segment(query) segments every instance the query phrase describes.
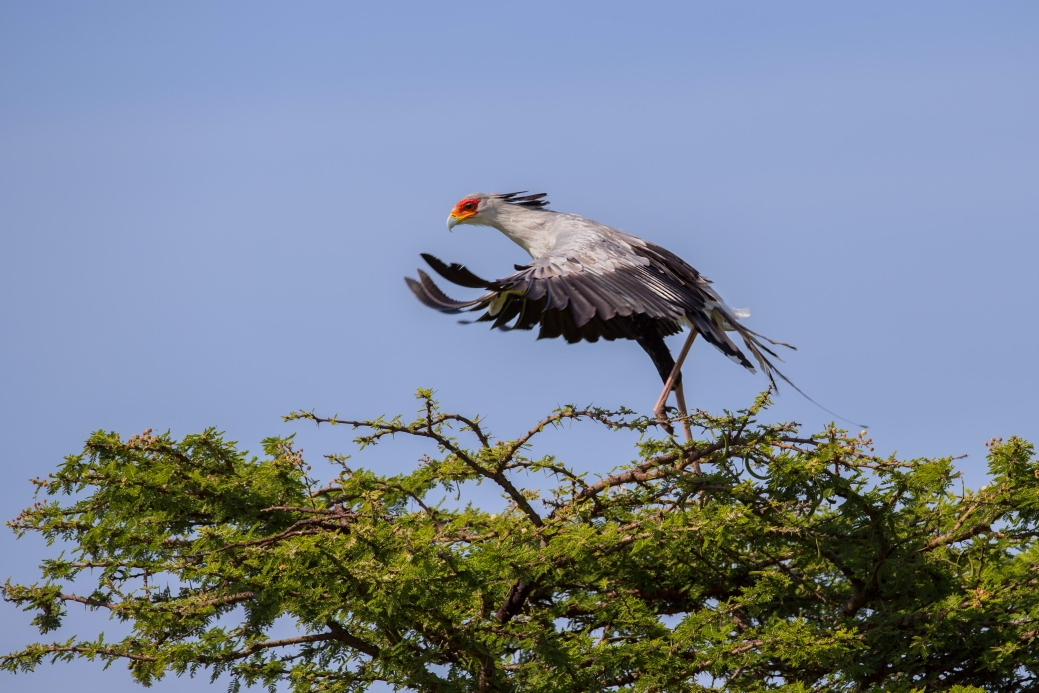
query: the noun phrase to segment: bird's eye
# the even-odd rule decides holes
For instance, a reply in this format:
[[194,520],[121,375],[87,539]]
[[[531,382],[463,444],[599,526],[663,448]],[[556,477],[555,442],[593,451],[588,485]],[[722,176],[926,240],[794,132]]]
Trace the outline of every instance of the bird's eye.
[[456,205],[452,213],[457,216],[459,215],[467,217],[474,215],[477,213],[480,202],[480,200],[476,198],[462,198]]

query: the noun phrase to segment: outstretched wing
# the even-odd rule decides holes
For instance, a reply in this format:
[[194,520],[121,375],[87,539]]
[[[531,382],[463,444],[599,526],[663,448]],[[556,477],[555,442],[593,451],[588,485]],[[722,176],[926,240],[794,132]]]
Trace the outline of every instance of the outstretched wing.
[[447,280],[467,288],[482,288],[488,292],[471,301],[457,301],[446,296],[422,269],[417,280],[407,278],[408,285],[422,303],[445,313],[484,311],[476,320],[501,329],[530,329],[540,325],[539,338],[563,337],[569,342],[641,338],[650,334],[662,336],[678,333],[686,323],[696,329],[705,339],[736,362],[753,371],[754,366],[725,332],[737,331],[758,364],[772,380],[775,369],[767,356],[778,357],[764,342],[778,344],[740,325],[737,313],[723,302],[705,277],[669,251],[622,232],[576,217],[574,228],[559,234],[552,250],[507,277],[493,281],[481,279],[460,264],[448,264],[428,254],[421,255],[433,270]]
[[453,283],[470,288],[484,288],[488,293],[470,301],[458,301],[446,296],[425,272],[418,270],[418,280],[407,278],[408,286],[422,303],[443,312],[483,311],[476,321],[490,322],[499,329],[530,329],[540,325],[539,338],[563,337],[570,342],[634,338],[648,331],[664,335],[677,333],[681,328],[682,308],[673,304],[675,299],[661,294],[666,289],[645,260],[606,252],[594,254],[571,252],[564,254],[555,251],[525,266],[517,266],[517,273],[494,281],[480,279],[462,265],[446,263],[431,255],[423,254],[423,258],[435,272]]

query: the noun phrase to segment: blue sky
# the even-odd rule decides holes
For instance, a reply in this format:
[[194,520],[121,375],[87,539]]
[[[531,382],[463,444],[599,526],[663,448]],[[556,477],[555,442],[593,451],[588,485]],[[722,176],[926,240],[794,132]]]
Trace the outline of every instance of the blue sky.
[[[751,328],[800,347],[783,370],[811,396],[845,416],[870,424],[878,451],[909,456],[969,455],[959,462],[969,486],[984,483],[984,441],[1015,434],[1038,441],[1035,301],[1039,214],[1039,5],[1023,2],[819,3],[450,3],[13,2],[0,0],[0,420],[4,437],[0,515],[9,520],[32,500],[28,478],[49,472],[93,430],[194,432],[215,425],[252,450],[264,436],[295,432],[308,457],[351,450],[348,431],[281,424],[280,415],[300,407],[357,418],[414,410],[414,388],[434,387],[448,409],[485,415],[498,437],[513,436],[563,402],[649,409],[660,387],[649,359],[633,344],[568,345],[461,325],[416,303],[402,281],[425,251],[499,277],[527,256],[493,229],[443,227],[452,204],[469,191],[547,191],[555,209],[582,214],[663,244],[706,274],[732,305],[752,307]],[[746,406],[765,383],[699,343],[685,372],[692,405],[713,410]],[[136,691],[124,669],[79,663],[3,679],[3,690],[24,692],[74,684],[81,693]],[[630,459],[628,440],[581,427],[547,436],[544,447],[581,468],[602,470]],[[0,574],[30,581],[45,546],[0,533]],[[818,429],[832,418],[787,389],[768,416]],[[0,603],[0,649],[8,651],[36,637],[27,615]],[[404,442],[356,460],[385,470],[410,469],[421,450]],[[116,631],[97,615],[74,613],[67,632]],[[196,690],[196,681],[171,679],[157,691]]]

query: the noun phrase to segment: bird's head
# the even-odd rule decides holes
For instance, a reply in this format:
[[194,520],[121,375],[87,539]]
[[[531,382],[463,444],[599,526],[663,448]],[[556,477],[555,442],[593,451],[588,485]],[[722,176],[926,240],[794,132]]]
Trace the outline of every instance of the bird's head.
[[465,224],[489,226],[495,226],[502,209],[508,206],[532,209],[540,209],[549,203],[543,200],[547,193],[542,193],[522,196],[525,191],[512,193],[473,193],[459,200],[452,210],[447,220],[447,226],[449,230],[459,224]]
[[489,215],[492,196],[484,193],[473,193],[459,200],[453,208],[447,220],[447,226],[450,231],[455,225],[460,224],[486,225]]

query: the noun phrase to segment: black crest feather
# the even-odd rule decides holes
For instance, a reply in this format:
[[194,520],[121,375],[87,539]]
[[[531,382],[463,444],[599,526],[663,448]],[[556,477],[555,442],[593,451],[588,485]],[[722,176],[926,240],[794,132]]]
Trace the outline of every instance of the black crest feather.
[[498,197],[508,203],[529,208],[540,209],[546,207],[549,203],[547,200],[541,199],[546,197],[548,193],[542,193],[523,195],[528,191],[517,191],[519,192],[507,193],[498,195]]

